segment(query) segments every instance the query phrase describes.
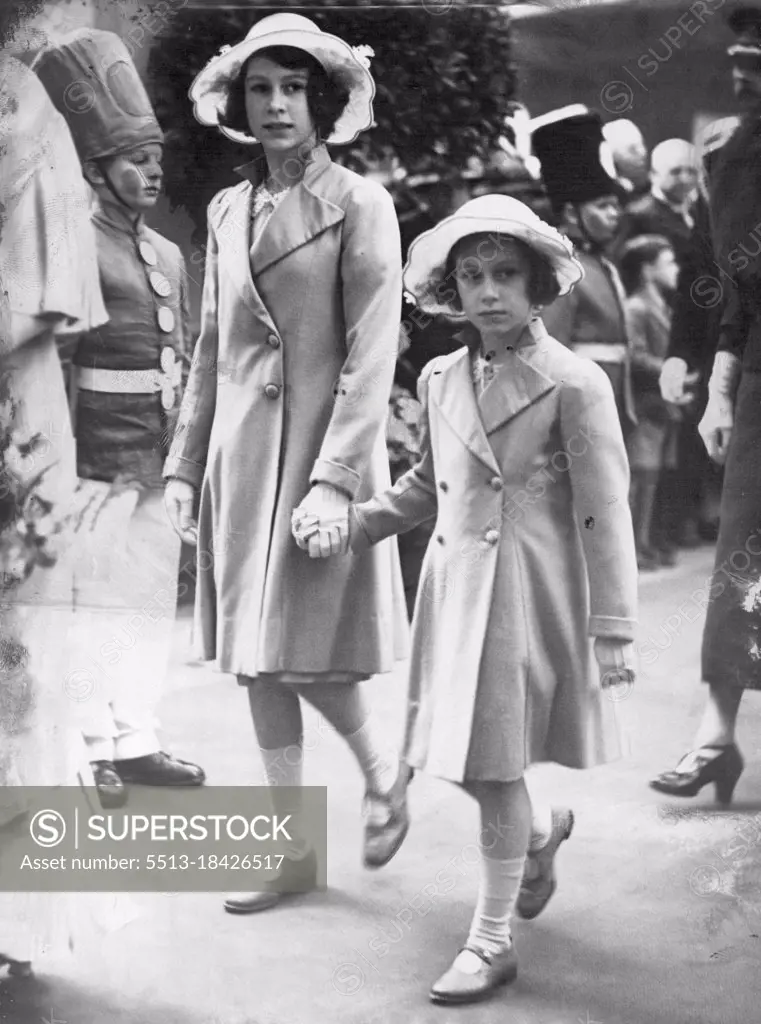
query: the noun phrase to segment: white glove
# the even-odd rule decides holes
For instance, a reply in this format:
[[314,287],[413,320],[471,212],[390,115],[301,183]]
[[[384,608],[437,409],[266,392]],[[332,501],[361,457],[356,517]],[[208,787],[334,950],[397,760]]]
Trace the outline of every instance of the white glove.
[[164,496],[165,506],[174,530],[184,542],[192,546],[197,545],[197,524],[193,516],[193,509],[195,498],[195,489],[190,483],[177,479],[170,479],[166,484]]
[[687,390],[698,382],[700,375],[699,371],[690,372],[686,363],[682,358],[670,357],[663,364],[659,380],[661,395],[665,401],[677,405],[683,405],[688,404],[694,400],[694,394]]
[[596,637],[594,645],[594,652],[600,672],[600,682],[603,689],[620,684],[632,684],[635,679],[635,668],[634,643],[616,638]]
[[311,558],[326,557],[331,555],[347,553],[349,533],[348,512],[350,497],[328,484],[318,483],[313,486],[309,493],[292,515],[292,532],[298,546],[303,550],[307,550]]
[[729,352],[721,351],[716,354],[712,374],[708,384],[709,398],[704,415],[698,427],[699,432],[711,459],[720,464],[725,461],[734,423],[734,397],[741,370],[740,360]]

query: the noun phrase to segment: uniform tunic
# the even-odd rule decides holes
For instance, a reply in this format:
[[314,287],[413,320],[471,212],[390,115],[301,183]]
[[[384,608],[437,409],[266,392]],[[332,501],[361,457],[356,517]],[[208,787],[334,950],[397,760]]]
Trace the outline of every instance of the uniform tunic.
[[625,304],[626,296],[617,272],[612,263],[600,254],[583,247],[583,243],[578,242],[576,254],[584,269],[584,277],[568,295],[559,298],[544,311],[543,317],[550,334],[577,353],[598,363],[607,374],[612,384],[621,423],[625,433],[637,421],[631,387],[630,342]]
[[301,182],[290,189],[251,246],[252,193],[260,184],[261,157],[243,170],[246,182],[220,193],[210,204],[207,258],[202,309],[202,327],[165,476],[181,478],[200,489],[196,623],[202,658],[217,659],[223,671],[246,677],[303,678],[338,672],[353,678],[389,671],[407,652],[407,626],[398,553],[393,540],[361,556],[313,560],[296,545],[291,533],[291,515],[315,482],[325,482],[361,499],[388,485],[390,477],[384,430],[398,348],[401,305],[401,260],[398,227],[391,197],[381,186],[332,163],[325,147],[314,149]]
[[435,517],[436,524],[423,566],[413,626],[409,708],[405,755],[411,765],[455,782],[470,779],[505,781],[519,779],[528,763],[549,760],[574,768],[597,764],[619,753],[614,704],[602,694],[590,637],[611,636],[631,641],[635,625],[637,573],[628,497],[629,474],[626,455],[609,380],[593,362],[579,358],[548,336],[540,320],[529,327],[515,350],[504,354],[501,369],[475,397],[467,348],[431,361],[423,372],[418,393],[424,406],[421,461],[389,490],[354,507],[358,549]]
[[[160,369],[163,349],[171,348],[178,362],[188,361],[192,355],[185,264],[179,247],[148,227],[133,214],[111,203],[97,207],[94,213],[101,286],[109,317],[108,323],[82,336],[73,359],[77,366],[120,371]],[[178,413],[180,393],[176,388],[174,409],[165,412],[160,394],[128,394],[79,391],[77,403],[77,452],[80,477],[111,482],[118,476],[136,480],[146,488],[163,489],[162,470]],[[171,331],[162,331],[158,323],[158,310],[164,307],[172,311],[175,323]],[[157,294],[151,283],[151,275],[160,275],[167,283],[168,295]],[[147,263],[141,255],[141,245],[151,258],[151,248],[156,262]]]

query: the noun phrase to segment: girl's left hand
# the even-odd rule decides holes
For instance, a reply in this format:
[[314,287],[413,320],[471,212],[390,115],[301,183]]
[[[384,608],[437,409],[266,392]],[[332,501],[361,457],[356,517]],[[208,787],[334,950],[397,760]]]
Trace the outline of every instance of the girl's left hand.
[[634,643],[616,638],[596,637],[594,645],[594,651],[600,673],[600,682],[603,689],[622,684],[630,684],[634,682],[636,673],[635,668]]
[[318,483],[314,485],[309,493],[292,515],[292,532],[297,544],[302,550],[306,550],[311,558],[328,557],[335,554],[345,553],[348,547],[348,511],[350,499],[347,495],[327,484]]

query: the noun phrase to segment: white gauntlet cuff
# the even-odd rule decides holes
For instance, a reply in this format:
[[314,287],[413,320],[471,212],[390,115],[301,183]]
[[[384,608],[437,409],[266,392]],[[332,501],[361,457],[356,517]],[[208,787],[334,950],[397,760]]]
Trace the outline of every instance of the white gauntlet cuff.
[[741,373],[741,362],[738,357],[728,351],[718,351],[715,357],[712,373],[708,385],[708,390],[711,398],[718,398],[733,399]]

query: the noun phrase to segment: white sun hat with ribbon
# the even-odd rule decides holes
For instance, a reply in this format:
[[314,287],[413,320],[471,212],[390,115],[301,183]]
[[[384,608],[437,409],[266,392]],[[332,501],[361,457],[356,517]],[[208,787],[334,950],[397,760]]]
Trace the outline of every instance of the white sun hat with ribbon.
[[336,144],[351,143],[361,132],[373,126],[373,103],[375,85],[369,70],[369,57],[375,55],[369,46],[352,47],[340,38],[324,32],[308,18],[295,14],[282,13],[266,17],[256,23],[240,43],[225,47],[209,61],[193,82],[189,91],[196,119],[202,124],[219,127],[226,136],[237,142],[251,144],[257,141],[252,135],[223,127],[219,123],[224,112],[230,87],[247,61],[258,52],[267,48],[285,46],[305,51],[317,60],[327,72],[349,90],[349,101],[326,142]]
[[525,204],[515,198],[498,194],[487,194],[469,201],[452,215],[412,241],[403,275],[404,288],[422,311],[431,314],[453,314],[453,309],[445,296],[452,294],[456,287],[453,281],[445,281],[447,261],[452,248],[464,238],[477,234],[509,236],[525,243],[546,261],[553,270],[563,296],[585,275],[582,266],[575,257],[572,242],[544,221]]

